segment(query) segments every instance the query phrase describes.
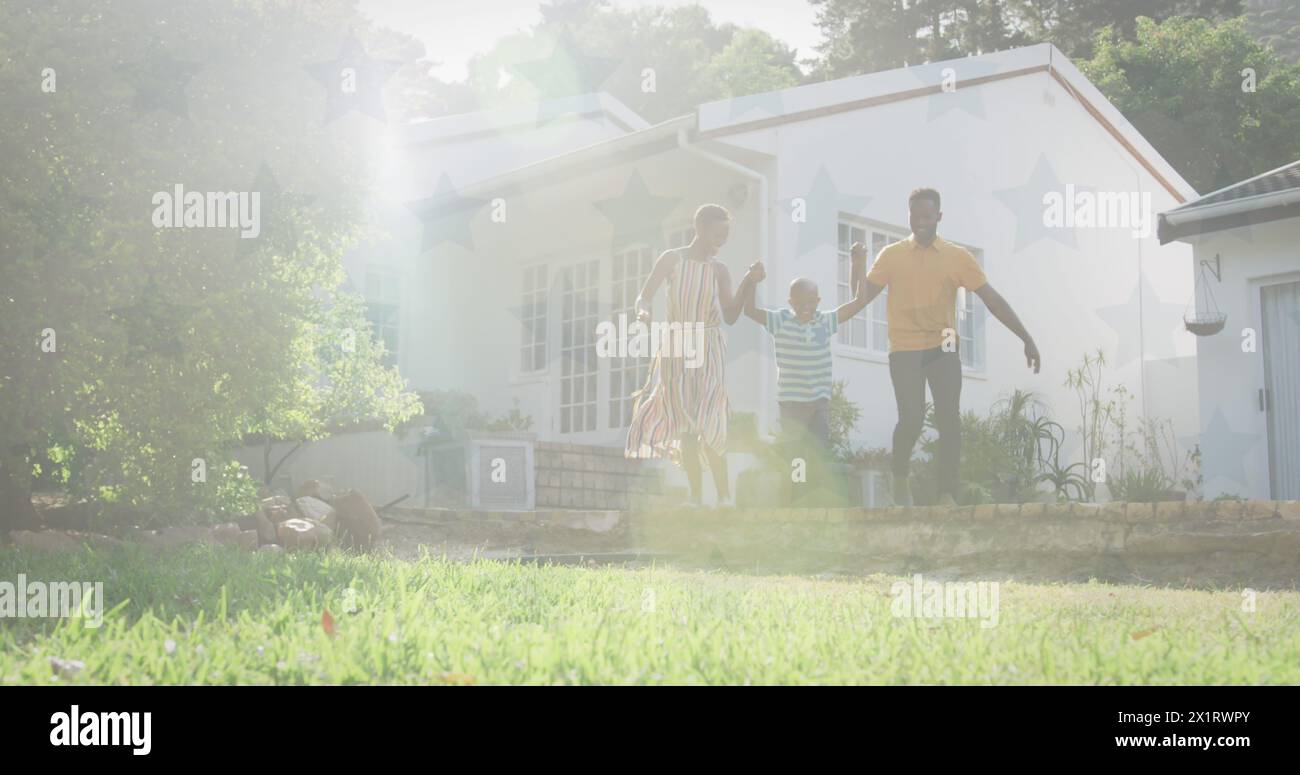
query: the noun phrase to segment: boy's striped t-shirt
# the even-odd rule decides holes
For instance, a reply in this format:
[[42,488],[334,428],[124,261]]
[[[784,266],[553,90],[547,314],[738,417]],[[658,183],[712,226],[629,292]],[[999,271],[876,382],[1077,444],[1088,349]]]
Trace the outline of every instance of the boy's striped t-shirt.
[[765,327],[774,339],[778,374],[778,401],[802,402],[830,398],[832,389],[832,357],[831,348],[832,336],[838,329],[838,315],[836,311],[821,311],[807,323],[800,322],[791,309],[767,310]]

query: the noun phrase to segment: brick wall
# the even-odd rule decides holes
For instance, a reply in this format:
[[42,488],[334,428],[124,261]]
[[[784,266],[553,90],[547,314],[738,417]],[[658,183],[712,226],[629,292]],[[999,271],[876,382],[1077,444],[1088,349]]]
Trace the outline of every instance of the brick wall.
[[663,493],[662,472],[645,461],[624,458],[622,448],[556,442],[537,441],[535,454],[536,474],[536,505],[538,509],[553,508],[576,509],[621,509],[654,504]]

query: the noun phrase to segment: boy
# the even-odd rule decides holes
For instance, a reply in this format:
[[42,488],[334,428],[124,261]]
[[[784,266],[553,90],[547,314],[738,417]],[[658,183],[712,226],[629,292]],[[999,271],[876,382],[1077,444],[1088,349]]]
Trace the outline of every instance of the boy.
[[778,370],[778,399],[783,433],[799,436],[813,445],[816,458],[828,456],[830,451],[828,412],[832,388],[832,337],[841,323],[849,320],[867,305],[866,283],[861,280],[865,273],[866,249],[859,244],[853,247],[852,258],[855,278],[859,278],[853,299],[832,311],[818,312],[820,300],[817,285],[807,278],[798,278],[791,283],[788,309],[772,310],[756,308],[754,287],[766,277],[761,261],[752,265],[746,277],[751,280],[746,296],[745,314],[765,327],[774,340]]

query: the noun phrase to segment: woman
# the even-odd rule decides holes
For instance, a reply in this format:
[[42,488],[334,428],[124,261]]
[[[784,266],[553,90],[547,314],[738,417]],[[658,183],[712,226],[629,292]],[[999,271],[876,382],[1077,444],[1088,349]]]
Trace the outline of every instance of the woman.
[[635,302],[639,321],[649,324],[651,303],[660,286],[667,280],[668,320],[696,330],[701,352],[694,355],[695,369],[688,366],[682,352],[655,354],[645,386],[638,392],[625,449],[626,458],[669,458],[683,466],[689,479],[692,503],[699,506],[703,502],[701,456],[712,472],[719,505],[731,505],[725,453],[728,413],[728,400],[725,385],[726,347],[720,323],[734,324],[741,313],[748,285],[755,281],[748,273],[733,296],[727,266],[714,258],[729,236],[730,213],[716,204],[705,204],[694,215],[695,237],[688,246],[662,253]]

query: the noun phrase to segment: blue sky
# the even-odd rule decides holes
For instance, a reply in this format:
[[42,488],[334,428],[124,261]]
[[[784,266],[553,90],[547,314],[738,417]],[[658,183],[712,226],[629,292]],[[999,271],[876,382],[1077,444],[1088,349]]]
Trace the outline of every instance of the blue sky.
[[[540,19],[539,0],[476,0],[472,3],[456,4],[450,9],[438,8],[442,3],[425,0],[359,0],[360,11],[378,23],[408,33],[424,42],[429,58],[443,63],[434,69],[434,75],[444,80],[462,80],[465,76],[467,62],[472,55],[485,51],[501,36],[530,27]],[[714,20],[764,30],[797,49],[800,58],[810,57],[820,38],[815,22],[815,11],[805,0],[616,0],[612,3],[620,7],[701,5],[709,10]]]

